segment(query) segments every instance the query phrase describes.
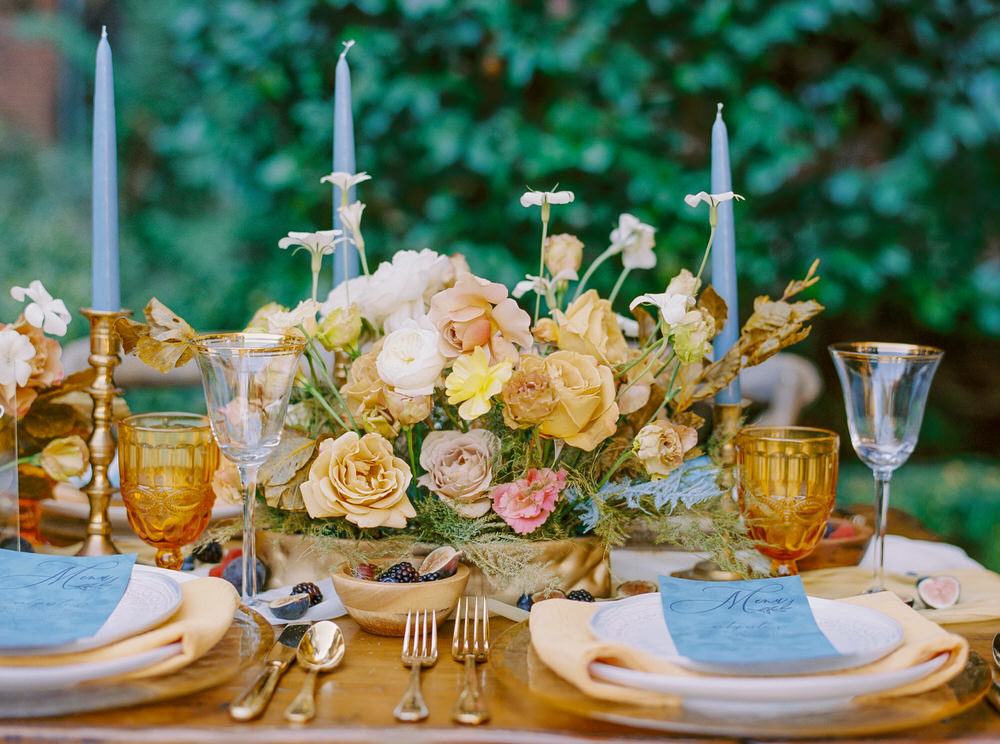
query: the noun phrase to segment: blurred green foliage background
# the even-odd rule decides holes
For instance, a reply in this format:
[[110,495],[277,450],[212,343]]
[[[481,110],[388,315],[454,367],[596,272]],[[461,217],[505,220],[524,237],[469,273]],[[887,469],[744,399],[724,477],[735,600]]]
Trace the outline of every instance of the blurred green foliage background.
[[[512,285],[536,260],[537,216],[516,203],[524,187],[573,189],[578,200],[555,213],[554,230],[578,233],[592,258],[602,251],[619,212],[630,211],[657,227],[658,268],[631,277],[622,298],[662,286],[677,269],[697,261],[705,234],[704,215],[683,205],[684,194],[708,188],[710,129],[719,100],[729,126],[734,189],[748,197],[737,209],[737,246],[744,317],[755,294],[778,292],[817,256],[823,261],[817,297],[829,308],[799,352],[815,360],[827,381],[826,394],[806,415],[811,422],[843,428],[841,396],[824,348],[828,342],[866,337],[937,344],[947,350],[931,399],[918,456],[996,455],[1000,422],[1000,209],[1000,11],[988,0],[630,0],[515,2],[495,0],[221,0],[90,1],[56,17],[23,9],[14,27],[20,37],[49,40],[84,79],[78,101],[82,123],[53,146],[0,125],[0,273],[21,284],[38,276],[75,306],[86,303],[89,287],[89,88],[99,24],[107,22],[114,51],[119,128],[124,301],[138,310],[153,293],[201,329],[239,326],[264,301],[294,302],[307,292],[307,261],[276,249],[286,231],[329,227],[331,194],[318,180],[331,169],[333,71],[342,40],[358,41],[351,54],[358,167],[375,178],[361,187],[369,251],[381,259],[404,247],[466,253],[474,269]],[[997,510],[1000,493],[980,492]],[[614,279],[609,270],[598,282],[608,288]]]

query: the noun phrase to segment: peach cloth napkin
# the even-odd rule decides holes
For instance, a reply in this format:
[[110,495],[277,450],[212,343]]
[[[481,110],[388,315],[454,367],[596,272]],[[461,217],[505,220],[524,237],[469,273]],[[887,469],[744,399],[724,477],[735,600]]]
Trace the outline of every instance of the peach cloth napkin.
[[180,642],[181,652],[149,667],[124,675],[125,678],[149,677],[174,672],[199,659],[220,641],[232,624],[235,611],[239,605],[239,597],[233,586],[227,581],[212,576],[181,583],[182,600],[178,609],[164,624],[140,634],[94,650],[51,656],[0,656],[0,667],[32,667],[77,664],[127,657]]
[[[641,671],[688,677],[701,675],[626,646],[597,640],[589,630],[589,620],[598,607],[593,604],[555,599],[537,603],[532,608],[529,620],[532,644],[539,657],[558,675],[592,697],[617,702],[656,706],[675,705],[681,701],[675,696],[639,690],[597,680],[589,674],[589,664],[596,660]],[[923,679],[873,697],[890,697],[921,693],[946,683],[962,670],[968,658],[968,642],[962,637],[948,632],[911,609],[890,592],[852,597],[842,601],[882,612],[899,622],[905,632],[903,645],[883,659],[862,667],[844,671],[839,674],[863,674],[903,669],[928,660],[941,653],[949,653],[949,659],[940,669]]]
[[[950,624],[955,623],[978,622],[1000,618],[1000,575],[982,568],[954,568],[936,573],[956,577],[962,586],[958,603],[951,608],[919,610],[922,616],[937,623]],[[872,578],[871,569],[858,567],[823,569],[805,572],[801,576],[807,593],[812,596],[836,599],[862,592],[870,585]],[[916,596],[916,577],[886,573],[886,588],[903,596]]]

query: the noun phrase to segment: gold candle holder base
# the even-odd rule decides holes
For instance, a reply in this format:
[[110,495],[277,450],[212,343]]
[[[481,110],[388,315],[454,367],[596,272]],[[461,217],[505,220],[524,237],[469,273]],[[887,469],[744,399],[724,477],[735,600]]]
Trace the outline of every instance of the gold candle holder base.
[[86,537],[77,555],[88,556],[110,555],[118,553],[111,539],[111,525],[108,515],[108,506],[114,490],[108,478],[108,468],[114,457],[116,445],[112,431],[114,398],[123,392],[114,385],[114,369],[120,362],[120,341],[115,325],[117,319],[131,316],[131,310],[101,311],[85,308],[80,311],[90,321],[90,350],[89,363],[96,373],[92,384],[87,391],[93,399],[93,431],[88,443],[92,473],[91,481],[84,490],[88,498],[90,508]]

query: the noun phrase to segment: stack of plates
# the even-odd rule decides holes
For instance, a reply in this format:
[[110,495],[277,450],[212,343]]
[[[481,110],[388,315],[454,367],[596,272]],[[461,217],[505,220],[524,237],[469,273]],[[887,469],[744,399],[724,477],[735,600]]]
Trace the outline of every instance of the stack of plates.
[[610,603],[596,611],[591,621],[591,631],[601,640],[630,647],[701,675],[682,676],[643,672],[594,661],[589,669],[594,678],[620,685],[679,696],[688,709],[735,715],[774,716],[834,710],[848,706],[854,697],[886,691],[922,679],[941,667],[947,660],[946,654],[909,668],[889,672],[844,673],[883,658],[903,643],[903,630],[896,621],[877,611],[844,603],[809,597],[809,602],[818,626],[841,655],[834,657],[776,663],[746,662],[704,664],[679,654],[666,628],[659,594],[648,594]]
[[93,636],[58,645],[23,648],[4,648],[0,655],[32,657],[38,662],[36,666],[0,666],[0,692],[56,690],[66,689],[82,682],[107,678],[147,668],[181,652],[181,643],[175,643],[120,658],[80,663],[62,663],[48,664],[46,658],[94,650],[137,635],[163,624],[179,607],[182,597],[179,585],[166,571],[135,565],[128,586],[119,604],[99,630]]

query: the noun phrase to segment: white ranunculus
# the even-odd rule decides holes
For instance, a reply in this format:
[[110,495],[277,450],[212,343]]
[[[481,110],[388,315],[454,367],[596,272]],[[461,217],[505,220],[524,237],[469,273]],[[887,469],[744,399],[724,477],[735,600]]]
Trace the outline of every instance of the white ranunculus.
[[565,204],[573,202],[575,197],[574,193],[570,191],[560,191],[554,192],[529,190],[520,196],[520,203],[522,207],[541,206],[545,203],[550,204]]
[[29,338],[10,328],[0,329],[0,385],[4,390],[8,398],[12,396],[15,386],[23,387],[27,384],[32,372],[30,360],[34,358],[36,351]]
[[390,262],[384,262],[375,270],[366,289],[362,308],[363,314],[381,328],[390,317],[397,322],[390,324],[394,328],[399,327],[399,320],[407,318],[417,318],[425,314],[427,305],[431,297],[443,288],[452,269],[448,258],[428,249],[419,251],[407,250],[397,252]]
[[611,247],[617,253],[621,253],[624,267],[628,269],[652,269],[656,263],[656,257],[653,251],[655,244],[655,228],[648,224],[641,222],[636,216],[626,213],[620,214],[618,227],[611,232],[610,237]]
[[420,327],[415,321],[409,321],[406,325],[390,333],[386,336],[381,350],[376,359],[376,367],[380,378],[400,394],[413,397],[432,394],[435,386],[439,380],[446,361],[439,351],[439,333],[435,330]]
[[371,277],[362,275],[342,282],[331,290],[326,299],[320,306],[321,317],[325,317],[335,308],[346,308],[350,305],[356,305],[362,317],[374,323],[370,315],[366,300]]
[[31,301],[25,308],[24,313],[25,320],[34,327],[40,328],[46,333],[56,336],[62,336],[66,333],[71,316],[63,301],[59,299],[54,299],[39,280],[33,280],[28,287],[12,287],[10,291],[11,297],[18,302]]
[[333,172],[328,175],[321,178],[321,183],[329,183],[338,188],[343,192],[347,192],[352,187],[358,184],[371,179],[371,176],[365,172],[355,174],[344,172]]
[[703,202],[707,204],[712,208],[716,207],[723,202],[732,200],[743,201],[744,197],[731,191],[714,194],[710,194],[704,191],[694,194],[689,194],[685,196],[684,201],[691,207],[696,207]]

